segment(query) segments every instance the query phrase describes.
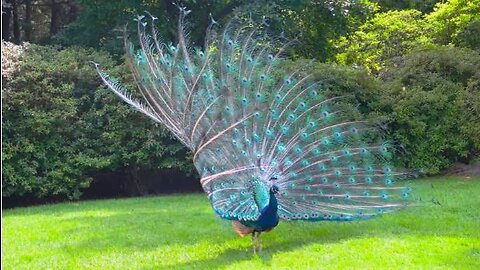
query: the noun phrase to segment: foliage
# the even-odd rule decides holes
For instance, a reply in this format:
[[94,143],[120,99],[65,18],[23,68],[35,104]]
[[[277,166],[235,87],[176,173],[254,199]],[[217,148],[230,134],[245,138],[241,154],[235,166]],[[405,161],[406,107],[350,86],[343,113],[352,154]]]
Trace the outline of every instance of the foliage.
[[[444,47],[433,47],[415,51],[402,57],[398,57],[389,61],[386,68],[379,76],[380,80],[368,75],[364,69],[356,69],[342,65],[318,64],[315,71],[323,92],[344,96],[353,95],[356,101],[355,105],[363,116],[386,126],[384,137],[398,146],[397,161],[400,165],[413,169],[423,169],[425,173],[434,174],[458,160],[468,162],[478,156],[480,148],[480,79],[480,56],[475,52],[467,49]],[[299,66],[294,61],[292,66]]]
[[[179,161],[173,155],[184,149],[174,143],[158,128],[154,128],[148,120],[137,116],[138,114],[111,97],[103,98],[106,92],[102,88],[96,74],[88,62],[95,59],[109,66],[115,65],[108,55],[93,50],[74,47],[64,50],[59,50],[53,47],[44,47],[31,44],[21,56],[18,71],[3,83],[9,91],[3,93],[3,125],[2,144],[3,177],[2,182],[3,196],[21,195],[31,193],[39,197],[55,195],[79,198],[82,189],[88,187],[90,180],[89,173],[101,169],[117,169],[128,164],[137,169],[141,166],[152,167],[173,167],[184,160],[184,153]],[[125,73],[125,67],[119,66],[116,73],[120,78]]]
[[264,15],[268,18],[269,30],[273,32],[273,36],[281,36],[283,32],[285,37],[292,39],[296,38],[298,41],[292,50],[292,55],[304,58],[313,58],[323,61],[332,59],[336,50],[334,41],[356,28],[361,24],[377,10],[377,6],[369,0],[355,1],[348,0],[336,1],[315,1],[315,2],[304,0],[279,0],[277,1],[260,1],[238,7],[237,14],[247,14],[256,18],[259,22]]
[[51,36],[56,34],[61,28],[75,20],[79,11],[75,0],[64,0],[60,1],[56,0],[2,0],[2,40],[14,42],[18,44],[24,41],[38,43],[43,43],[49,40]]
[[423,13],[432,11],[436,3],[443,1],[444,0],[373,0],[371,1],[376,3],[380,6],[382,11],[393,10],[415,9],[420,11]]
[[19,67],[19,59],[28,45],[29,44],[18,45],[8,42],[2,40],[1,60],[2,80],[9,80],[13,74],[17,72]]
[[480,178],[433,178],[413,181],[412,188],[419,200],[416,205],[399,212],[360,222],[282,222],[273,231],[260,235],[264,248],[258,256],[252,256],[250,237],[239,238],[233,231],[229,223],[220,221],[214,214],[205,195],[183,195],[81,202],[4,210],[2,221],[2,265],[6,269],[216,269],[350,269],[359,267],[368,269],[480,269],[480,263],[479,196]]
[[[433,37],[436,43],[447,45],[451,43],[456,44],[461,44],[467,40],[472,39],[473,42],[467,42],[468,47],[475,46],[479,46],[474,40],[478,41],[478,34],[480,33],[478,25],[480,18],[480,0],[450,0],[446,2],[437,4],[434,11],[426,16],[426,20],[433,30]],[[471,34],[476,35],[477,36],[468,36]],[[475,30],[473,33],[470,31]]]
[[336,96],[342,96],[351,95],[355,97],[359,111],[365,115],[362,117],[367,117],[370,112],[369,103],[377,98],[376,95],[381,84],[373,77],[368,75],[365,69],[348,67],[343,65],[330,64],[324,63],[326,64],[319,64],[316,70],[318,80],[321,82],[322,90],[332,92]]
[[[345,0],[339,1],[320,1],[314,3],[304,0],[255,1],[249,4],[242,1],[228,0],[207,1],[203,2],[191,0],[181,2],[194,12],[188,17],[191,40],[195,46],[202,46],[204,31],[210,21],[210,14],[218,21],[223,24],[235,14],[242,16],[250,16],[259,22],[266,16],[272,36],[279,36],[283,31],[287,38],[299,38],[299,43],[294,50],[296,55],[304,57],[312,57],[323,60],[331,58],[335,49],[332,41],[343,35],[361,23],[376,10],[376,6],[368,0],[356,1]],[[130,1],[126,0],[104,3],[100,9],[96,0],[80,0],[79,4],[82,8],[79,18],[73,23],[69,25],[56,37],[56,41],[65,45],[80,45],[105,49],[112,53],[121,55],[123,51],[122,36],[123,26],[131,21],[137,14],[144,14],[145,9],[157,17],[156,23],[166,41],[173,39],[176,27],[178,10],[171,2],[146,0],[138,1]],[[127,33],[135,36],[136,28],[134,23],[130,23],[127,29]]]
[[369,71],[375,73],[382,69],[388,59],[402,55],[417,47],[430,43],[426,30],[427,26],[426,22],[422,20],[422,13],[416,10],[403,10],[399,11],[389,11],[382,13],[378,13],[350,35],[339,40],[340,53],[336,55],[338,63],[363,66]]
[[372,107],[386,116],[391,122],[389,126],[393,139],[401,143],[407,151],[404,161],[410,168],[422,168],[429,173],[436,173],[441,169],[446,167],[456,160],[468,160],[477,153],[480,148],[479,140],[480,136],[479,100],[480,92],[480,55],[472,50],[448,47],[437,47],[416,51],[392,61],[381,76],[385,84],[378,96],[377,104],[372,103]]
[[[339,49],[336,58],[339,63],[346,64],[361,65],[365,67],[371,72],[376,73],[382,69],[390,58],[401,56],[416,48],[432,44],[439,44],[443,45],[452,44],[463,47],[479,50],[480,22],[480,1],[454,0],[436,3],[433,11],[423,16],[421,12],[414,9],[407,10],[403,8],[419,8],[418,4],[428,4],[415,1],[382,1],[376,1],[385,11],[377,13],[354,31],[339,39],[338,44]],[[428,5],[431,5],[438,1],[430,1]],[[428,12],[430,8],[424,9],[420,9]],[[388,9],[400,9],[394,11]]]
[[472,49],[478,51],[476,52],[480,52],[480,18],[471,21],[457,34],[454,40],[454,44],[460,47],[464,47]]
[[[88,64],[90,59],[103,64],[116,77],[129,84],[129,89],[136,89],[122,60],[123,51],[123,27],[128,23],[127,32],[136,42],[134,16],[148,10],[155,16],[164,41],[174,40],[178,13],[177,7],[168,1],[148,0],[134,1],[130,0],[110,1],[82,0],[49,1],[45,0],[7,0],[1,2],[4,10],[2,36],[4,40],[48,42],[68,47],[64,49],[25,44],[18,47],[2,41],[3,119],[3,196],[13,196],[31,193],[40,196],[58,195],[77,198],[90,181],[93,174],[102,170],[121,171],[130,176],[132,193],[146,193],[136,173],[144,168],[179,168],[185,171],[192,169],[184,148],[151,122],[129,108],[102,87],[97,76]],[[415,0],[305,1],[292,0],[258,1],[220,0],[208,1],[189,0],[181,2],[194,12],[188,17],[190,34],[194,46],[201,46],[210,14],[223,25],[234,13],[261,22],[265,14],[271,36],[278,37],[283,31],[287,38],[299,40],[288,53],[294,60],[289,68],[296,68],[302,58],[313,58],[329,62],[333,60],[353,67],[324,63],[316,66],[316,72],[324,90],[340,94],[355,94],[360,112],[373,118],[389,119],[390,137],[402,143],[408,153],[402,160],[408,167],[423,168],[432,174],[456,160],[467,161],[478,155],[480,147],[480,107],[478,54],[466,49],[435,47],[435,44],[469,48],[480,52],[480,0],[419,1]],[[370,76],[366,72],[378,75],[384,83]],[[108,51],[115,60],[100,50]]]
[[[177,19],[179,12],[177,7],[169,1],[144,0],[138,1],[125,0],[117,1],[107,1],[102,3],[100,9],[97,1],[93,0],[79,0],[78,3],[81,7],[82,11],[76,21],[69,25],[58,35],[55,38],[57,42],[67,46],[74,45],[78,45],[104,49],[115,55],[123,55],[124,51],[123,44],[124,27],[127,32],[127,35],[133,37],[132,40],[136,42],[136,23],[132,20],[138,15],[146,15],[145,11],[149,12],[153,15],[158,18],[155,22],[160,30],[160,35],[165,38],[165,42],[171,41],[176,33]],[[195,11],[194,16],[189,16],[191,28],[191,35],[194,45],[203,45],[203,40],[204,30],[210,22],[210,12],[216,20],[220,20],[232,14],[233,8],[241,4],[243,1],[231,0],[200,1],[190,0],[181,3]]]
[[471,143],[473,150],[469,150],[472,155],[472,160],[476,158],[480,158],[480,152],[479,154],[480,146],[480,73],[477,68],[477,71],[467,83],[465,90],[459,93],[459,97],[457,105],[462,113],[459,115],[462,123],[459,127],[462,134],[471,141]]

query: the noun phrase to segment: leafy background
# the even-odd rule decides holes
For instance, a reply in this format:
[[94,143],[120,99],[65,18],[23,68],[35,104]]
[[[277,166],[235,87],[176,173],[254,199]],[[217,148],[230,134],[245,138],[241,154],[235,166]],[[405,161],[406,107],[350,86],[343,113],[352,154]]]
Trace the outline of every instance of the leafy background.
[[[74,0],[57,1],[35,0],[3,0],[2,5],[4,12],[2,30],[2,163],[2,196],[20,201],[26,198],[78,199],[90,187],[118,178],[117,183],[124,187],[121,195],[144,195],[152,192],[152,183],[142,176],[148,171],[174,170],[179,178],[195,175],[188,152],[163,129],[123,104],[103,88],[89,61],[99,62],[135,93],[135,89],[123,59],[123,27],[132,38],[136,33],[131,19],[147,10],[159,18],[158,26],[165,41],[174,40],[178,10],[170,1],[150,0],[126,0],[116,1]],[[337,93],[351,93],[357,98],[359,108],[364,116],[385,123],[385,136],[397,144],[399,151],[397,163],[408,168],[420,169],[429,174],[436,174],[458,162],[471,163],[479,160],[480,137],[480,0],[419,1],[359,0],[323,1],[285,0],[244,2],[232,0],[199,1],[190,0],[181,2],[194,12],[189,18],[190,37],[195,47],[203,44],[204,29],[209,22],[209,13],[222,24],[234,15],[249,16],[258,21],[266,18],[271,36],[282,35],[300,40],[286,55],[295,62],[313,58],[317,59],[315,70],[325,89]],[[154,185],[161,185],[169,180],[161,177]],[[180,182],[176,185],[196,185],[192,182]],[[106,172],[109,177],[99,177]]]

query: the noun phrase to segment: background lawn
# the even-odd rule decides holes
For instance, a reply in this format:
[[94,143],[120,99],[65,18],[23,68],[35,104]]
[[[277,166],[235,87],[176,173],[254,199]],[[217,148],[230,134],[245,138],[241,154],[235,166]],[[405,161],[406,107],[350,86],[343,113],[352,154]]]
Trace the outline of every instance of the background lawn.
[[228,224],[215,216],[204,194],[167,196],[127,199],[91,201],[4,210],[2,221],[2,262],[4,269],[117,269],[225,268],[234,269],[282,268],[343,269],[347,268],[380,269],[404,268],[415,269],[480,269],[480,179],[467,178],[431,179],[415,180],[412,184],[414,191],[422,199],[414,206],[398,212],[367,221],[345,223],[333,222],[308,223],[304,222],[282,222],[275,230],[261,236],[264,251],[259,255],[252,255],[250,237],[238,238]]

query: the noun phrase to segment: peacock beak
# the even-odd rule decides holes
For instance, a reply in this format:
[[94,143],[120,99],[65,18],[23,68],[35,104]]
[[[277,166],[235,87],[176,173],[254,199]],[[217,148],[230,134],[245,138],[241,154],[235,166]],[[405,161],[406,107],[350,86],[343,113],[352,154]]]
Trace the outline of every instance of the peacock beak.
[[279,190],[278,186],[274,184],[274,185],[271,186],[270,191],[271,193],[276,194],[280,191]]

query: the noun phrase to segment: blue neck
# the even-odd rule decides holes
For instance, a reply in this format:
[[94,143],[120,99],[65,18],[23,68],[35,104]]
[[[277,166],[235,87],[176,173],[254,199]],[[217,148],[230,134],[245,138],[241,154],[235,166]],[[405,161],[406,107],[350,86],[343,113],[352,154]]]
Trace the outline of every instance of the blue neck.
[[278,203],[276,198],[273,192],[270,191],[269,202],[269,204],[262,210],[262,214],[263,214],[268,211],[269,212],[275,211],[274,212],[276,213],[277,211]]

